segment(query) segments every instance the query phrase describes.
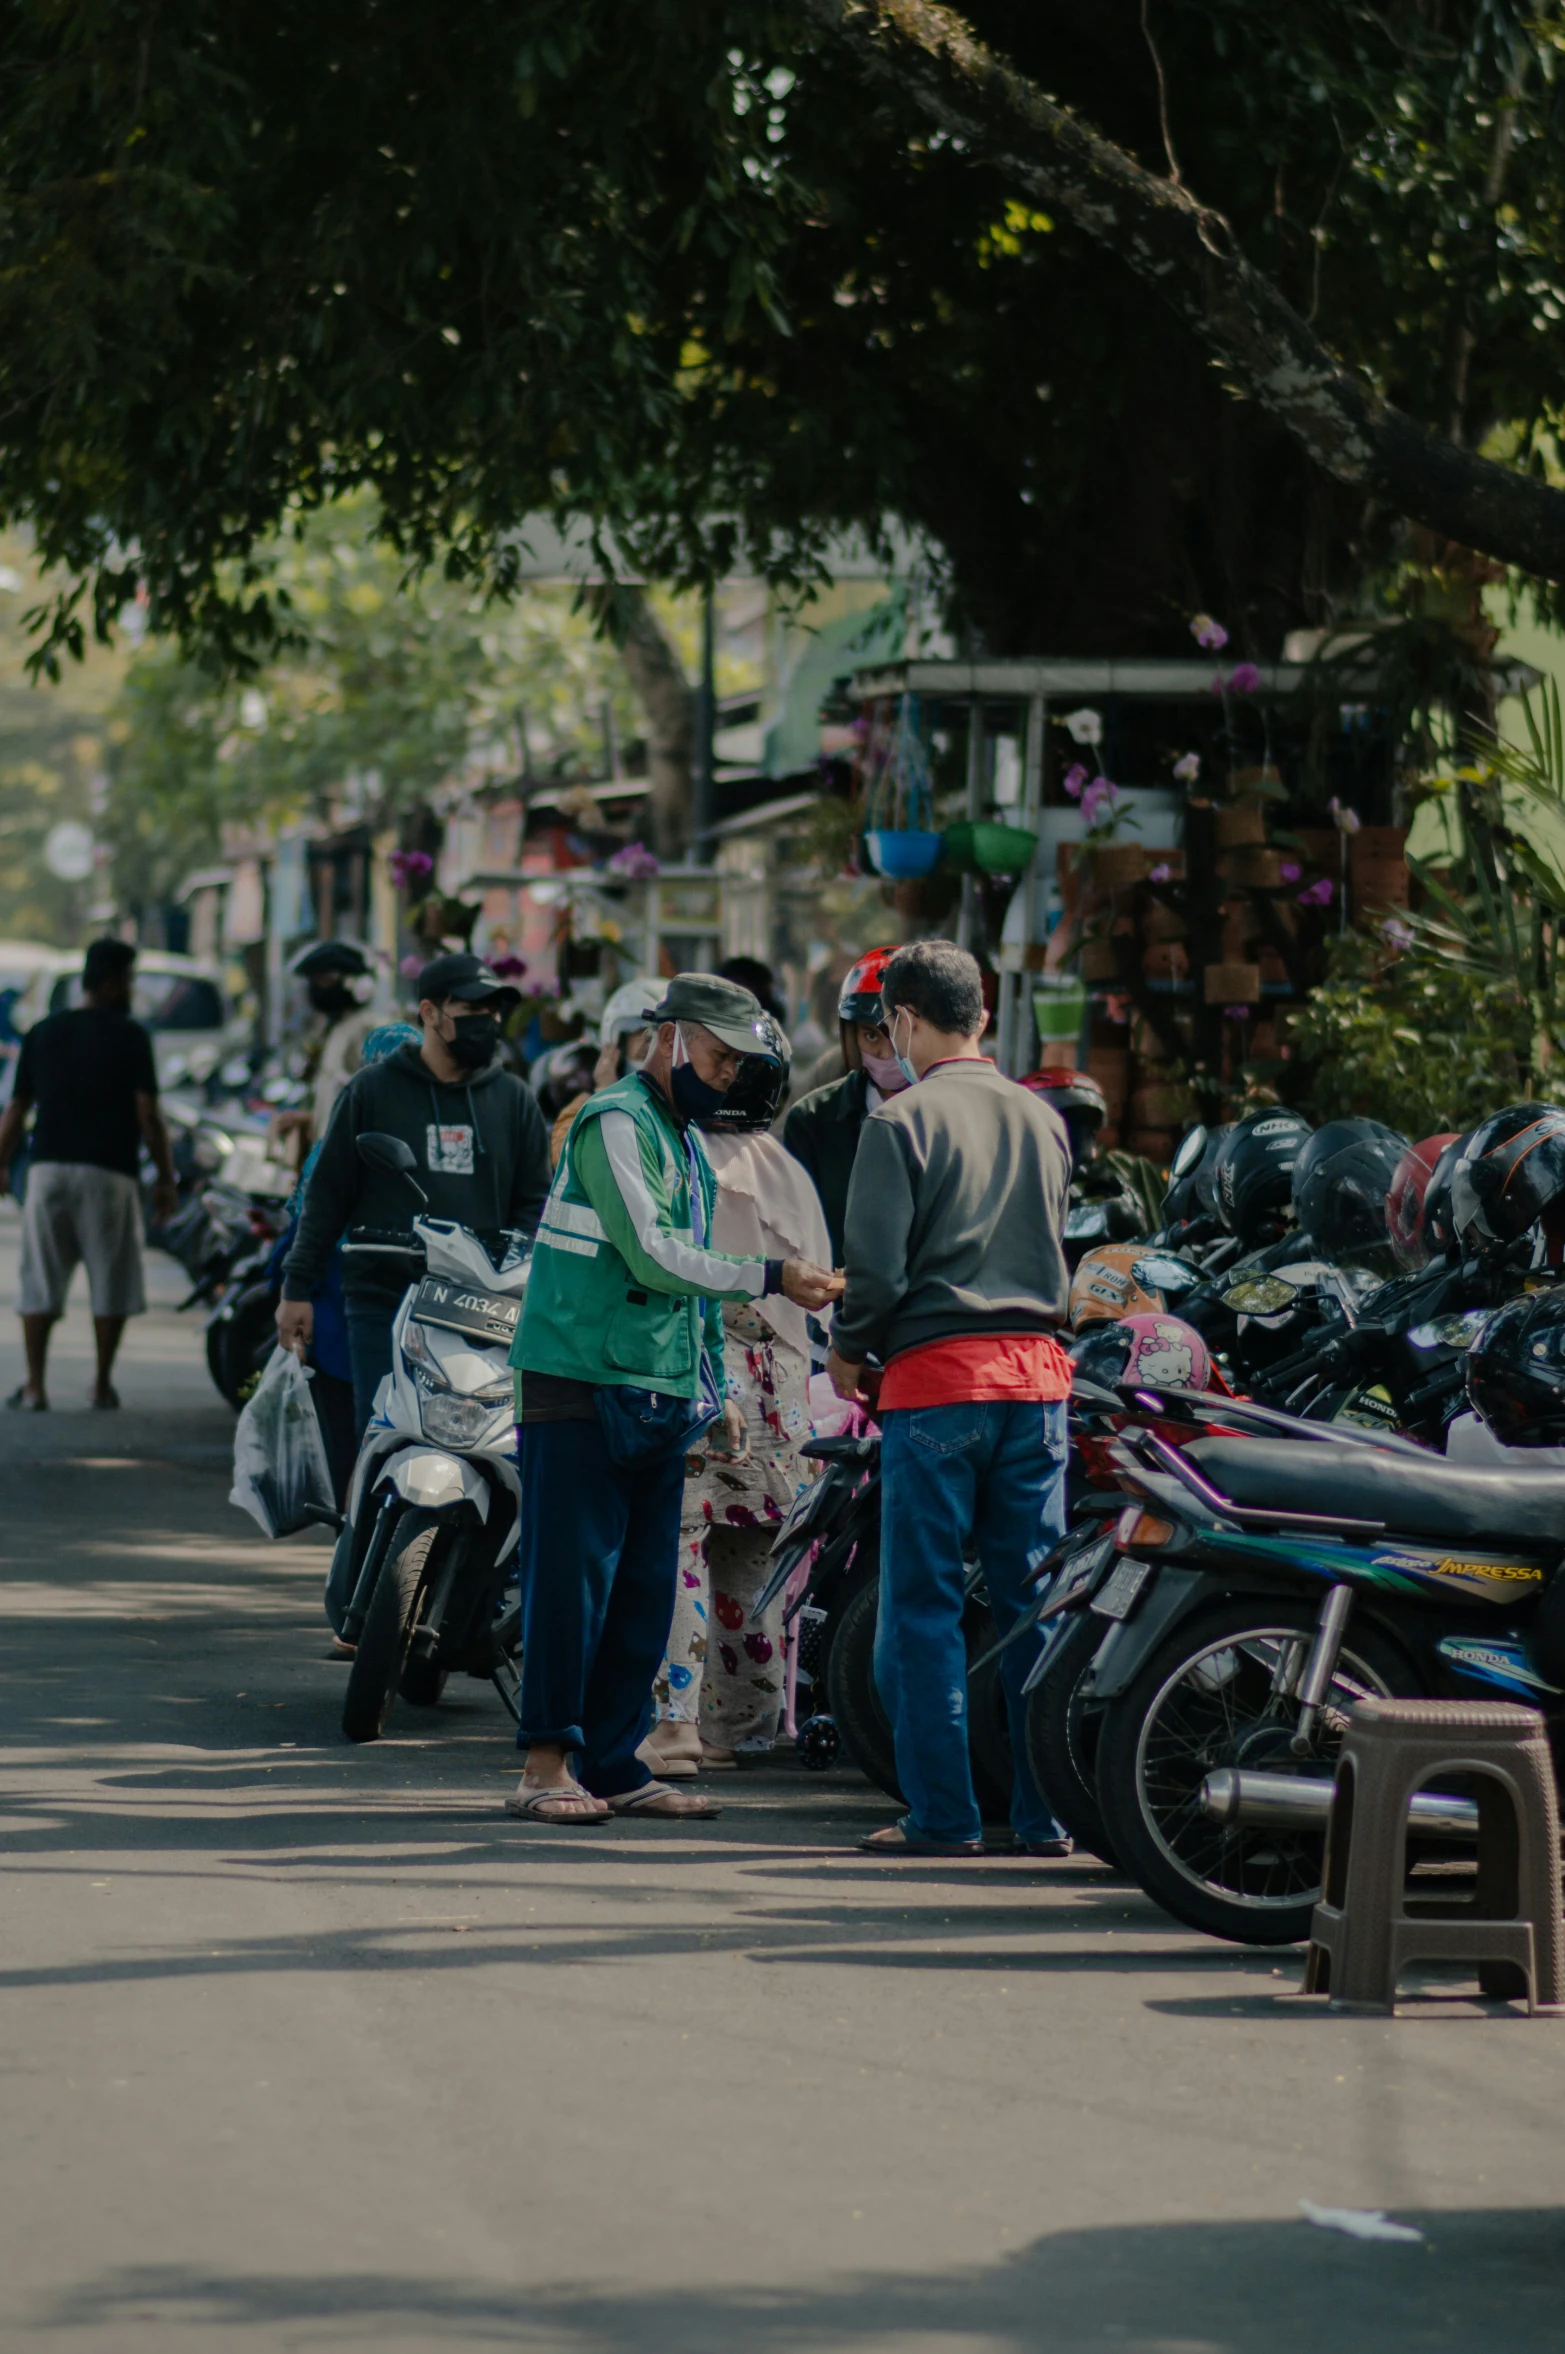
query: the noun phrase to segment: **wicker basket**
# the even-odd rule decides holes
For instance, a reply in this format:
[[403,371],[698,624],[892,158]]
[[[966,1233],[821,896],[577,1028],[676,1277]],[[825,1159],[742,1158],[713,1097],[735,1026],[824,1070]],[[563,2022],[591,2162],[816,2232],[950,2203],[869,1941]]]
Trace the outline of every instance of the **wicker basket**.
[[1267,828],[1264,808],[1257,801],[1243,801],[1218,808],[1215,817],[1215,832],[1218,848],[1228,850],[1253,845],[1264,845],[1267,839]]
[[1149,982],[1178,982],[1187,979],[1189,970],[1188,953],[1183,943],[1177,940],[1151,942],[1142,954],[1142,972]]
[[1281,854],[1276,849],[1261,845],[1248,845],[1226,852],[1220,862],[1221,871],[1231,883],[1247,889],[1273,889],[1281,884]]
[[1079,968],[1082,979],[1089,983],[1101,983],[1116,980],[1120,970],[1118,956],[1112,940],[1089,940],[1082,947]]
[[1260,971],[1256,963],[1233,963],[1210,964],[1204,969],[1203,982],[1204,1000],[1207,1005],[1256,1004],[1261,995]]
[[1154,862],[1151,852],[1141,844],[1113,843],[1099,846],[1092,851],[1092,877],[1099,888],[1110,891],[1132,887],[1146,880]]

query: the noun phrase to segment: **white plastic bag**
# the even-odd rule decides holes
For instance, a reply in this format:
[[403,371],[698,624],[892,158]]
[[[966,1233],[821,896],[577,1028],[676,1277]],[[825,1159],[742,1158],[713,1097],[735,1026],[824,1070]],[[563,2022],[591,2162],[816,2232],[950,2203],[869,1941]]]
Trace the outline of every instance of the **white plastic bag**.
[[234,1480],[229,1501],[251,1515],[266,1536],[274,1539],[288,1536],[315,1522],[339,1523],[331,1476],[305,1368],[297,1353],[277,1346],[239,1419],[235,1435]]

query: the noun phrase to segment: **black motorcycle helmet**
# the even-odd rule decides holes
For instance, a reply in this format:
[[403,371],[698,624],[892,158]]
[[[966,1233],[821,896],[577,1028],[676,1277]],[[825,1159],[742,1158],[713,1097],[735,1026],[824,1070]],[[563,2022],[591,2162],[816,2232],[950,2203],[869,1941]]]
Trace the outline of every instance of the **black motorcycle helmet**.
[[1451,1181],[1452,1216],[1457,1237],[1468,1248],[1517,1240],[1565,1199],[1565,1109],[1544,1103],[1523,1103],[1493,1114],[1472,1132],[1454,1165]]
[[1494,1314],[1466,1354],[1466,1387],[1469,1404],[1507,1447],[1565,1446],[1565,1289],[1562,1285],[1512,1299]]
[[1230,1129],[1215,1158],[1216,1201],[1221,1221],[1248,1248],[1256,1248],[1279,1236],[1287,1226],[1292,1196],[1292,1174],[1296,1161],[1311,1132],[1308,1122],[1297,1112],[1275,1105],[1253,1109]]
[[697,1122],[702,1130],[714,1133],[735,1133],[769,1129],[780,1112],[788,1090],[791,1062],[791,1045],[779,1024],[768,1014],[762,1014],[756,1026],[766,1039],[770,1052],[746,1055],[720,1106]]
[[1210,1130],[1200,1125],[1187,1132],[1175,1152],[1168,1187],[1162,1200],[1161,1213],[1165,1230],[1186,1224],[1200,1216],[1216,1217],[1215,1176],[1216,1162],[1222,1143],[1230,1131],[1227,1127]]
[[1308,1138],[1299,1153],[1292,1174],[1293,1215],[1317,1251],[1332,1258],[1388,1243],[1386,1204],[1393,1177],[1408,1147],[1408,1139],[1378,1122],[1360,1116],[1328,1122]]

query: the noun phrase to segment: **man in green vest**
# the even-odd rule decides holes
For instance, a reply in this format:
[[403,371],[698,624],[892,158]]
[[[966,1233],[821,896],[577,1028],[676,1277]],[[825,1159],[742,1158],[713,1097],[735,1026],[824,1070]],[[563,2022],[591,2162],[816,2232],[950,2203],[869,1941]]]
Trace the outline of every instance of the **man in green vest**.
[[[805,1261],[733,1257],[708,1248],[717,1186],[693,1122],[720,1105],[747,1055],[772,1056],[758,999],[741,986],[713,975],[678,975],[647,1014],[657,1039],[648,1060],[584,1102],[568,1135],[539,1227],[532,1273],[515,1345],[522,1504],[523,1675],[518,1740],[528,1763],[507,1811],[547,1823],[590,1823],[614,1814],[687,1815],[719,1812],[708,1800],[656,1781],[636,1754],[650,1723],[651,1690],[672,1624],[685,1450],[725,1395],[720,1301],[779,1293],[814,1311],[838,1295],[841,1280]],[[743,1444],[742,1418],[731,1404],[722,1413],[731,1449]]]

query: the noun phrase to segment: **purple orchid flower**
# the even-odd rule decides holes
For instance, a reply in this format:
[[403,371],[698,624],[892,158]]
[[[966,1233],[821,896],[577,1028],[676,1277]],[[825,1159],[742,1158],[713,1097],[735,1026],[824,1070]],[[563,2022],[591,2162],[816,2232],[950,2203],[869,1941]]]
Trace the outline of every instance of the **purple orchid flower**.
[[1261,675],[1257,666],[1252,662],[1245,661],[1236,665],[1229,683],[1234,692],[1244,695],[1251,695],[1257,692],[1261,684]]
[[1166,884],[1172,880],[1172,868],[1167,862],[1160,862],[1152,868],[1149,879],[1153,884]]
[[1073,799],[1079,799],[1088,781],[1089,772],[1084,764],[1076,761],[1067,771],[1062,781],[1063,789],[1067,796]]
[[1330,904],[1334,895],[1334,886],[1329,878],[1322,877],[1296,894],[1296,903],[1302,906],[1325,906]]
[[1219,651],[1228,643],[1228,631],[1210,615],[1202,613],[1193,617],[1190,624],[1191,632],[1199,646],[1208,651]]
[[1393,950],[1400,953],[1412,947],[1416,936],[1412,927],[1399,918],[1390,917],[1380,927],[1383,938]]
[[407,889],[411,884],[427,879],[434,872],[434,862],[429,855],[421,851],[398,851],[391,852],[388,863],[392,881],[397,889]]
[[659,859],[639,840],[626,845],[614,853],[606,862],[608,871],[620,876],[632,879],[647,879],[660,873]]
[[1279,863],[1279,876],[1281,881],[1286,884],[1296,883],[1300,880],[1302,869],[1298,861],[1284,860]]
[[1095,827],[1103,816],[1112,816],[1118,797],[1118,788],[1104,776],[1098,775],[1084,790],[1081,801],[1083,817],[1089,829]]
[[1238,1021],[1248,1020],[1251,1010],[1248,1005],[1229,1005],[1223,1009],[1224,1017],[1229,1020]]

